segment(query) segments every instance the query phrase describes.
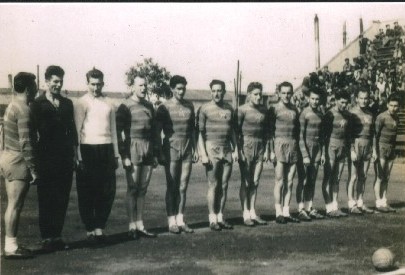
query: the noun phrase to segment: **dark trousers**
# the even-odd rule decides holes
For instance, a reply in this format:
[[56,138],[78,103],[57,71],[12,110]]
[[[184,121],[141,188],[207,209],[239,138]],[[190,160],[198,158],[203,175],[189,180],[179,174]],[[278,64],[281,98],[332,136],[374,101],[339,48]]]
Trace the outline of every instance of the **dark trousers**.
[[114,150],[112,144],[91,145],[83,144],[80,147],[83,163],[82,169],[78,169],[76,176],[79,210],[82,221],[84,224],[87,231],[92,231],[96,228],[104,229],[112,207],[116,191],[116,183]]
[[61,233],[63,228],[65,218],[68,205],[70,192],[72,184],[73,169],[70,166],[70,169],[60,169],[65,171],[60,173],[58,176],[48,177],[40,179],[37,188],[39,211],[39,224],[41,236],[44,239],[61,237]]

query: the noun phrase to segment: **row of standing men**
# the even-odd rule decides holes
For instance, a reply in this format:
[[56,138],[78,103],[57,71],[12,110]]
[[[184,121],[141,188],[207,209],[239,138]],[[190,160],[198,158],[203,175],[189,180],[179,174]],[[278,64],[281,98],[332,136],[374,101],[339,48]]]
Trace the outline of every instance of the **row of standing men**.
[[[386,213],[396,211],[387,204],[386,194],[389,176],[395,156],[395,141],[397,132],[399,100],[394,94],[387,102],[387,111],[375,118],[367,111],[369,92],[360,88],[356,96],[359,105],[349,112],[350,95],[343,91],[336,94],[336,106],[324,114],[319,107],[319,92],[315,89],[309,90],[309,105],[300,114],[291,102],[294,87],[288,82],[281,83],[278,90],[279,102],[268,109],[261,104],[263,86],[257,82],[250,83],[247,89],[249,101],[235,110],[224,100],[225,82],[213,79],[210,85],[212,100],[195,111],[192,103],[184,99],[187,82],[183,76],[173,76],[169,82],[174,96],[156,109],[146,99],[147,89],[146,76],[137,75],[130,84],[131,96],[120,104],[117,111],[102,93],[104,78],[102,71],[93,68],[86,74],[88,93],[79,99],[76,105],[60,94],[63,83],[64,71],[60,66],[49,66],[45,73],[47,92],[36,98],[35,76],[29,73],[18,73],[14,79],[15,96],[6,111],[4,118],[4,150],[0,158],[0,169],[6,180],[8,204],[5,214],[5,258],[24,258],[33,256],[31,252],[16,243],[18,220],[30,183],[37,185],[42,250],[51,251],[68,248],[61,237],[75,168],[80,216],[85,226],[89,244],[94,245],[106,242],[104,231],[114,200],[116,187],[115,171],[120,158],[126,174],[127,184],[126,202],[129,226],[128,237],[135,240],[141,237],[153,238],[157,235],[147,230],[143,223],[145,197],[153,169],[159,164],[164,165],[167,185],[166,204],[169,232],[174,234],[195,232],[184,221],[186,193],[193,162],[200,160],[205,167],[208,181],[207,197],[209,226],[214,231],[234,228],[223,217],[227,195],[228,183],[234,162],[239,162],[241,173],[240,195],[244,225],[251,226],[268,224],[255,211],[257,191],[264,162],[271,161],[275,168],[274,194],[277,223],[308,221],[325,218],[312,205],[319,164],[324,166],[325,173],[322,188],[328,218],[348,216],[338,208],[339,181],[348,155],[351,178],[348,185],[349,213],[354,214],[370,213],[374,211],[363,204],[365,182],[371,158],[377,167],[377,175],[374,187],[377,211]],[[298,170],[297,196],[298,218],[290,215],[290,203],[294,177]]]

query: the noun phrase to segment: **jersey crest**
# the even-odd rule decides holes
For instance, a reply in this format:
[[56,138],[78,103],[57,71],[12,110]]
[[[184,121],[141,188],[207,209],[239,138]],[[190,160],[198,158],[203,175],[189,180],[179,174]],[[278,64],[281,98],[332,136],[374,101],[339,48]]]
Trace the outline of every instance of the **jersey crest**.
[[294,119],[294,114],[295,116],[294,112],[290,111],[282,111],[280,114],[280,116],[287,117],[291,119],[291,120]]
[[371,122],[370,118],[369,118],[366,116],[364,116],[363,119],[365,124],[371,124]]
[[223,119],[228,119],[230,115],[229,116],[228,112],[224,111],[220,112],[218,112],[218,116]]
[[182,118],[187,117],[190,115],[190,112],[187,110],[181,108],[178,112],[179,117],[184,117]]
[[340,127],[340,128],[344,128],[346,126],[347,122],[345,119],[342,119],[342,121],[341,119],[339,123]]
[[257,114],[256,117],[256,122],[259,123],[263,122],[264,119],[264,115],[260,114]]

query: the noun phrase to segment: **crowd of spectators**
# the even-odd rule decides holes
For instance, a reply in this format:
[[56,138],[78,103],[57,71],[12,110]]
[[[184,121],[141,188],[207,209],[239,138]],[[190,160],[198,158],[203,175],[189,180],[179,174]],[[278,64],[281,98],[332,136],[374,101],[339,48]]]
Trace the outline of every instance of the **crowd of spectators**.
[[[405,47],[404,43],[405,37],[405,33],[402,27],[395,21],[393,30],[387,23],[385,33],[382,28],[372,41],[362,35],[359,36],[359,55],[351,60],[346,58],[341,72],[330,72],[327,65],[317,72],[312,72],[303,79],[302,90],[298,92],[294,95],[295,104],[301,110],[308,104],[306,97],[310,89],[319,89],[322,95],[321,100],[323,105],[326,110],[334,106],[334,95],[338,89],[348,90],[352,97],[352,105],[355,105],[355,91],[360,88],[369,90],[371,99],[370,107],[377,114],[385,109],[387,97],[393,93],[399,93],[404,100],[405,84],[404,78],[405,72]],[[387,48],[383,51],[384,56],[377,57],[379,48]]]

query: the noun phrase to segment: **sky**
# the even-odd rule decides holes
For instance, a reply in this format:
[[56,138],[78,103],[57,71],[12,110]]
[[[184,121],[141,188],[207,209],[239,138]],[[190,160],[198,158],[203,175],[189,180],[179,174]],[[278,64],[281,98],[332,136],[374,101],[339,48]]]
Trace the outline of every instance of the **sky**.
[[381,21],[404,18],[405,4],[401,3],[95,3],[89,4],[71,3],[0,4],[0,87],[8,87],[7,75],[23,71],[36,72],[36,65],[40,65],[40,84],[44,87],[44,71],[48,65],[58,65],[65,69],[64,90],[86,90],[85,73],[95,66],[105,73],[105,91],[126,91],[125,72],[132,66],[146,58],[150,57],[173,74],[180,74],[188,79],[187,89],[208,89],[209,82],[215,78],[225,80],[228,90],[233,90],[233,80],[236,76],[236,64],[239,59],[242,73],[242,91],[252,81],[258,81],[264,84],[264,91],[274,91],[276,83],[287,80],[298,86],[302,82],[302,78],[315,68],[314,15],[318,15],[320,23],[321,66],[343,48],[342,37],[343,25],[346,20],[348,43],[360,34],[359,19],[363,18],[364,30],[371,26],[372,19]]

